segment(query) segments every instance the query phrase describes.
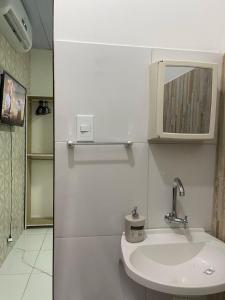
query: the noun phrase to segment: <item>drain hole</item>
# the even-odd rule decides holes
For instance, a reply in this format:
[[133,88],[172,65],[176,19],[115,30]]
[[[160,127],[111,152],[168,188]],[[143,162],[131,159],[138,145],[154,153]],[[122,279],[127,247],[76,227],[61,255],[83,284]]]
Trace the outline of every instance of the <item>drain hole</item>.
[[207,269],[203,272],[207,275],[211,275],[216,271],[212,268],[209,268]]

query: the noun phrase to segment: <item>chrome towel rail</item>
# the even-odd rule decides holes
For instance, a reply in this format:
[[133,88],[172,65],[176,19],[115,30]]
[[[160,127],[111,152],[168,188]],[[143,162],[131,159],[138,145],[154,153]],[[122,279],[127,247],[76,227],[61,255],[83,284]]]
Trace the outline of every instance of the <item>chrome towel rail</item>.
[[133,144],[132,141],[124,141],[112,142],[114,141],[110,142],[78,142],[70,140],[68,140],[67,143],[68,147],[72,147],[82,145],[94,146],[97,145],[123,145],[127,147],[131,146]]

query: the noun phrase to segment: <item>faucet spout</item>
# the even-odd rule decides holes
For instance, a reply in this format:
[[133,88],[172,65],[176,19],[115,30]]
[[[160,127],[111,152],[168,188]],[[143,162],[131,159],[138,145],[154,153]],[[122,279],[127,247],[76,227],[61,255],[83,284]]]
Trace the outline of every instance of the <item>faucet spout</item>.
[[173,195],[172,210],[172,214],[176,219],[177,215],[177,191],[179,188],[179,192],[180,196],[184,196],[185,195],[185,191],[182,183],[180,178],[176,177],[175,179],[174,177],[173,186]]
[[180,196],[185,196],[185,191],[182,183],[180,178],[176,177],[175,179],[174,177],[173,188],[179,189],[179,192]]
[[182,224],[183,224],[185,227],[188,222],[187,217],[186,217],[183,219],[178,217],[177,214],[177,193],[179,189],[179,194],[180,196],[184,196],[185,195],[185,191],[182,183],[180,178],[176,177],[173,182],[173,197],[172,208],[172,212],[166,215],[165,218],[169,223]]

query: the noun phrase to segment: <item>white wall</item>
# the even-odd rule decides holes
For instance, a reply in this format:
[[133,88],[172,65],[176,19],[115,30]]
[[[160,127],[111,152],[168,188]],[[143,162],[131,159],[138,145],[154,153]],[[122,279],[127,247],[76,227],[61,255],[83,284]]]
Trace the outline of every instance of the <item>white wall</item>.
[[[147,145],[148,97],[148,64],[159,58],[177,58],[221,63],[221,56],[213,53],[151,49],[150,46],[156,46],[222,52],[222,37],[223,23],[221,11],[225,9],[225,5],[223,1],[154,1],[104,1],[96,0],[76,1],[68,0],[63,2],[55,0],[55,75],[56,111],[55,136],[56,140],[55,217],[55,300],[67,299],[88,300],[156,300],[172,299],[167,295],[158,294],[144,289],[127,278],[119,261],[120,251],[120,238],[123,227],[123,217],[136,203],[140,208],[140,212],[147,215],[148,227],[166,227],[162,216],[171,209],[171,185],[174,176],[181,176],[186,190],[186,197],[180,201],[179,209],[181,214],[187,214],[190,219],[190,226],[200,226],[210,230],[212,209],[213,184],[215,164],[215,145]],[[130,139],[134,141],[133,150],[128,152],[122,147],[78,147],[73,150],[67,150],[66,143],[68,137],[75,139],[75,116],[77,114],[95,114],[95,134],[96,140]],[[117,44],[117,45],[104,45],[99,43]],[[149,47],[135,47],[139,45],[146,45]],[[118,44],[130,44],[125,47]]]
[[155,47],[193,49],[204,50],[217,52],[221,50],[225,50],[225,21],[224,17],[225,5],[224,0],[121,0],[79,0],[75,1],[71,0],[59,1],[55,1],[55,40],[72,40],[122,44],[141,45]]
[[53,95],[53,72],[52,59],[53,59],[51,50],[37,49],[32,49],[30,53],[30,95],[33,96],[37,96],[52,97]]

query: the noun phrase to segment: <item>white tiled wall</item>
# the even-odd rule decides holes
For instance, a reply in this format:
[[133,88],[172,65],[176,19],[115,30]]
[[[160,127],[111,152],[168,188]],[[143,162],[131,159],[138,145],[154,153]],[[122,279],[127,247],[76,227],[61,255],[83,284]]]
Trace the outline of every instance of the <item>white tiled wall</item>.
[[55,90],[58,101],[56,101],[56,141],[65,141],[68,137],[75,138],[75,118],[76,114],[95,114],[95,138],[100,140],[115,139],[125,140],[130,139],[137,142],[146,142],[147,133],[148,97],[148,66],[151,60],[151,49],[135,47],[112,46],[69,42],[56,41],[55,46],[55,71],[56,81]]
[[148,290],[146,300],[207,300],[207,296],[195,297],[184,297],[169,295],[165,294],[150,290]]
[[181,217],[187,215],[189,220],[189,226],[194,227],[203,227],[207,230],[211,229],[212,202],[213,196],[213,184],[214,180],[216,149],[215,145],[173,144],[155,144],[149,146],[149,203],[148,207],[149,219],[149,227],[154,228],[165,227],[164,216],[166,212],[170,212],[172,208],[172,188],[173,178],[179,176],[182,180],[186,192],[185,197],[180,197],[178,203],[178,213]]
[[65,142],[56,144],[56,195],[55,199],[56,211],[55,217],[57,221],[55,225],[56,233],[56,237],[71,237],[120,235],[123,229],[123,216],[136,205],[140,208],[141,213],[146,214],[147,208],[147,190],[148,148],[146,143],[137,143],[133,145],[132,149],[127,151],[123,146],[94,147],[88,148],[84,147],[68,150]]
[[94,237],[66,238],[57,238],[55,246],[56,250],[55,254],[57,258],[55,273],[55,299],[80,300],[145,300],[145,289],[131,281],[126,275],[123,267],[119,259],[120,257],[120,236],[98,236]]
[[[123,217],[137,203],[141,212],[147,216],[148,227],[165,227],[163,215],[171,209],[171,184],[174,176],[181,176],[186,190],[186,197],[180,200],[179,205],[180,214],[188,214],[191,226],[198,226],[210,229],[212,206],[213,180],[215,165],[215,145],[147,145],[148,105],[148,66],[150,62],[163,58],[217,62],[221,63],[221,56],[208,51],[219,53],[225,49],[224,38],[225,20],[223,16],[225,7],[224,1],[200,0],[126,0],[122,1],[112,0],[67,0],[61,1],[55,0],[55,85],[56,111],[55,134],[56,138],[55,219],[55,300],[175,300],[172,296],[146,290],[129,279],[126,275],[120,261],[120,236],[123,226]],[[134,140],[131,152],[119,146],[97,147],[77,147],[73,150],[68,150],[65,143],[68,138],[76,139],[75,114],[95,114],[95,138],[99,140]],[[172,51],[164,48],[191,49],[199,49],[206,52],[191,51]],[[146,45],[146,47],[122,46],[120,45]],[[160,47],[165,49],[151,49],[151,47]]]
[[[55,62],[56,122],[55,132],[56,136],[55,219],[55,300],[67,299],[90,300],[173,300],[172,296],[149,291],[129,280],[125,274],[120,259],[120,237],[123,230],[123,217],[131,210],[134,205],[138,205],[141,213],[147,216],[147,227],[165,227],[164,214],[170,211],[172,202],[171,197],[173,176],[181,176],[186,190],[186,197],[179,200],[179,210],[182,215],[187,214],[190,220],[190,226],[203,227],[210,229],[212,209],[213,182],[215,165],[215,145],[149,145],[147,141],[148,99],[148,66],[152,58],[162,55],[163,51],[148,48],[55,41]],[[75,114],[95,114],[95,140],[131,140],[135,142],[129,150],[122,146],[80,146],[69,150],[66,145],[67,138],[76,139],[75,132]],[[183,58],[195,57],[213,62],[220,62],[220,55],[183,52]],[[173,52],[167,50],[167,55],[171,56]]]
[[[147,117],[148,113],[148,66],[151,59],[151,50],[142,48],[121,47],[76,43],[56,42],[55,56],[56,104],[56,138],[55,219],[56,253],[55,270],[55,300],[67,299],[72,300],[76,294],[76,300],[134,300],[138,299],[145,300],[146,292],[144,288],[134,283],[126,276],[120,260],[120,239],[123,228],[123,217],[137,204],[142,214],[147,214],[148,171]],[[130,149],[123,146],[103,146],[89,147],[83,146],[68,150],[66,143],[68,137],[75,139],[75,115],[88,113],[95,114],[95,140],[131,140],[135,142]]]
[[60,39],[110,43],[114,43],[136,45],[148,45],[152,47],[188,49],[197,49],[217,52],[221,50],[225,50],[225,20],[224,16],[225,4],[224,0],[122,0],[63,0],[65,1],[55,0],[55,37],[58,41]]

